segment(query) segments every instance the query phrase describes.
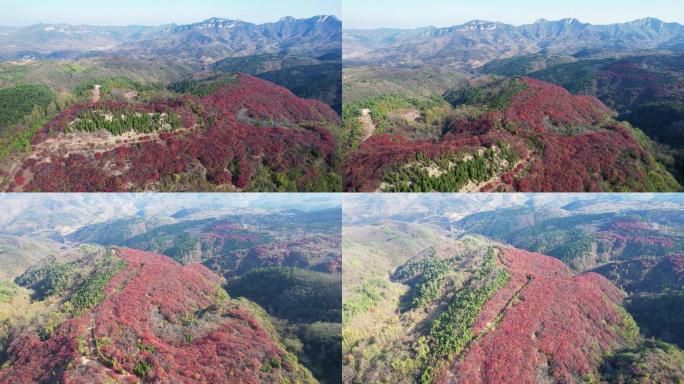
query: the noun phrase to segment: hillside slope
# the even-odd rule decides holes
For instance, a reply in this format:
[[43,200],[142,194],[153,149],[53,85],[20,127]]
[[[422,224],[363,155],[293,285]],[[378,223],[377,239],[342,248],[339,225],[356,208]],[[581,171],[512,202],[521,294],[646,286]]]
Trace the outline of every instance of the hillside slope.
[[[25,383],[48,382],[83,383],[115,381],[136,383],[140,380],[162,382],[242,382],[246,383],[283,382],[315,383],[312,375],[282,348],[265,312],[249,302],[231,299],[221,288],[222,279],[200,265],[182,266],[164,256],[128,249],[117,249],[104,255],[92,255],[57,268],[66,273],[74,272],[68,284],[58,292],[53,288],[46,293],[54,311],[47,316],[55,321],[53,328],[36,333],[31,322],[13,331],[0,374],[0,383]],[[22,282],[35,289],[45,288],[44,274],[40,269],[24,275]]]
[[489,191],[665,191],[679,190],[678,182],[654,159],[651,142],[639,131],[614,119],[614,113],[594,97],[572,95],[561,87],[529,78],[510,78],[484,81],[446,93],[444,98],[455,107],[439,138],[428,140],[410,140],[402,136],[382,134],[371,137],[350,154],[343,171],[345,190],[356,191]]
[[43,127],[33,138],[33,149],[29,156],[8,169],[1,187],[9,191],[55,191],[228,190],[283,191],[340,190],[340,184],[335,168],[335,143],[330,129],[340,124],[339,116],[321,101],[299,99],[286,89],[248,75],[227,76],[209,85],[185,84],[199,96],[186,95],[179,98],[149,104],[98,102],[72,106]]
[[[375,240],[378,247],[386,243],[385,236],[372,237],[373,226],[361,226],[348,229],[344,254],[351,252],[354,262],[345,271],[344,328],[344,352],[343,383],[375,382],[424,383],[550,382],[579,383],[591,378],[601,381],[605,357],[628,348],[640,348],[639,329],[622,305],[625,294],[605,278],[595,273],[577,274],[556,258],[491,243],[485,239],[467,236],[456,241],[440,238],[441,230],[423,224],[412,228],[412,233],[420,228],[429,235],[419,242],[432,241],[434,245],[395,262],[380,251],[373,266],[374,274],[367,274],[358,262],[363,259],[361,250]],[[418,242],[411,233],[400,236],[388,244],[406,242],[414,248]],[[392,236],[392,226],[384,223],[388,236]],[[386,267],[387,276],[380,271]]]
[[509,248],[504,250],[500,260],[511,276],[508,284],[499,291],[487,302],[473,328],[476,339],[469,347],[462,360],[454,363],[449,369],[442,372],[437,382],[450,382],[449,377],[456,376],[457,382],[468,383],[509,382],[582,382],[582,378],[597,377],[602,355],[618,347],[631,343],[639,334],[633,322],[619,305],[622,301],[622,293],[606,279],[596,274],[591,273],[573,276],[572,271],[560,262],[550,257]]
[[252,211],[243,214],[228,209],[222,216],[217,209],[183,210],[165,218],[143,218],[139,216],[85,226],[67,237],[71,242],[92,242],[106,246],[115,245],[164,254],[182,264],[201,264],[227,280],[225,287],[231,296],[246,298],[258,304],[272,316],[278,332],[283,339],[288,351],[297,356],[299,362],[310,370],[319,382],[332,384],[340,382],[341,304],[341,212],[339,208],[315,210],[313,205],[307,204],[306,211],[291,209],[271,213]]

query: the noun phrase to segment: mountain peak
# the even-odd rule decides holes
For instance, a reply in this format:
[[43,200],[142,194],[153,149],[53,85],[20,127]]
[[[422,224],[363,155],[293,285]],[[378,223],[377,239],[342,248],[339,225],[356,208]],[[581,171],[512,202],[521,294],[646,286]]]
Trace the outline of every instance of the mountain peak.
[[646,18],[637,19],[628,23],[628,24],[642,26],[657,25],[661,25],[665,23],[661,20],[657,18],[650,17],[646,17]]
[[202,25],[213,26],[217,26],[234,25],[240,21],[241,20],[223,18],[215,17],[208,19],[198,23],[191,25],[204,26]]
[[203,21],[195,23],[180,25],[171,25],[171,31],[177,32],[198,29],[204,30],[217,29],[229,29],[233,28],[239,24],[244,22],[240,20],[215,17],[213,17]]
[[497,28],[501,23],[483,20],[479,20],[475,19],[477,20],[472,20],[461,25],[456,29],[463,30],[493,30]]
[[216,17],[212,17],[201,22],[199,23],[213,23],[220,22],[231,21],[231,19]]
[[565,19],[561,19],[560,22],[566,24],[581,24],[581,22],[576,18],[563,18]]
[[329,21],[335,21],[338,19],[333,15],[318,15],[311,18],[317,22],[321,23]]
[[474,19],[463,24],[464,25],[483,25],[496,24],[496,22],[487,21],[487,20]]

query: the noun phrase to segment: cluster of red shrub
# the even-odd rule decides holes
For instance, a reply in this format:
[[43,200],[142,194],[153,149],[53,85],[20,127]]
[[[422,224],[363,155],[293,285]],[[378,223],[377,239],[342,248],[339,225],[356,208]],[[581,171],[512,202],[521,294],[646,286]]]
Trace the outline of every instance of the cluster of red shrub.
[[280,241],[263,245],[254,246],[247,249],[238,249],[230,252],[229,257],[214,258],[204,263],[213,270],[220,271],[223,275],[228,277],[238,275],[248,269],[257,266],[261,268],[283,266],[302,268],[325,273],[341,273],[342,269],[341,253],[332,251],[339,248],[340,236],[336,235],[331,236],[321,235],[319,236],[310,236],[292,240]]
[[634,231],[638,232],[648,230],[652,230],[653,226],[651,223],[644,221],[633,219],[627,219],[625,220],[614,221],[610,223],[610,228],[620,231],[627,231],[631,232]]
[[597,239],[603,242],[613,249],[624,249],[630,245],[647,246],[653,252],[651,255],[663,256],[665,253],[674,249],[676,245],[676,238],[666,231],[659,230],[651,223],[636,219],[619,219],[602,226],[596,234]]
[[473,331],[476,335],[486,328],[488,324],[494,321],[499,313],[504,309],[514,295],[533,277],[548,277],[571,276],[572,272],[564,263],[555,258],[536,253],[510,248],[506,248],[499,260],[505,267],[509,273],[509,283],[505,286],[497,291],[481,310],[478,318],[473,325]]
[[649,292],[660,293],[673,287],[679,287],[684,286],[684,254],[673,254],[664,257],[652,258],[643,258],[633,259],[607,264],[595,269],[596,272],[614,281],[629,292],[635,292],[644,293]]
[[238,223],[232,222],[220,222],[210,226],[209,229],[211,231],[228,231],[243,230],[244,226]]
[[672,270],[679,275],[682,275],[684,278],[684,254],[677,254],[675,255],[671,255],[667,257],[666,258],[669,264],[670,269]]
[[623,186],[630,178],[638,185],[646,177],[638,164],[640,162],[650,166],[654,165],[645,150],[640,148],[630,133],[622,125],[616,124],[607,127],[605,131],[593,132],[571,137],[555,135],[545,135],[540,138],[544,148],[540,157],[533,165],[527,175],[516,181],[516,189],[523,192],[553,192],[585,191],[598,192],[604,190],[603,184],[607,183],[613,186]]
[[220,241],[224,241],[226,240],[231,241],[248,242],[255,243],[260,240],[260,236],[247,228],[237,223],[227,222],[220,222],[222,223],[217,223],[209,227],[200,237],[205,240]]
[[[402,137],[382,135],[367,140],[351,156],[344,169],[345,189],[363,191],[375,190],[380,184],[382,175],[390,166],[411,161],[418,152],[429,158],[459,151],[470,151],[502,141],[512,146],[522,159],[527,157],[529,145],[535,146],[535,160],[526,175],[516,176],[522,169],[502,175],[502,181],[520,191],[602,191],[606,183],[615,186],[625,185],[628,181],[637,184],[645,179],[638,162],[644,163],[647,167],[653,165],[651,158],[638,144],[626,127],[616,123],[608,124],[602,123],[611,115],[611,111],[594,96],[574,96],[562,87],[524,77],[525,88],[513,96],[509,107],[503,110],[486,112],[475,121],[457,120],[451,123],[449,132],[440,142],[424,141],[412,142]],[[561,129],[577,127],[581,132],[571,135],[563,133]]]
[[[556,382],[573,382],[575,377],[582,377],[596,370],[601,356],[624,341],[619,330],[623,325],[623,319],[616,306],[622,301],[622,293],[605,278],[595,273],[589,273],[573,276],[568,268],[558,260],[547,256],[514,249],[505,249],[501,260],[511,275],[509,285],[501,290],[487,303],[473,331],[479,332],[502,311],[503,317],[496,327],[475,341],[462,358],[455,362],[449,369],[455,372],[459,382],[470,383],[514,382],[524,383],[540,381],[540,372],[549,376],[546,380]],[[439,382],[445,382],[448,375],[446,370],[441,373]]]
[[672,248],[675,244],[674,239],[668,237],[658,236],[643,236],[606,231],[607,232],[601,232],[596,235],[598,239],[610,242],[614,248],[623,248],[629,243],[633,243],[645,245],[656,245],[665,248]]
[[[112,278],[105,289],[106,299],[96,308],[59,326],[54,335],[46,341],[41,341],[34,335],[27,335],[14,341],[10,349],[13,360],[9,368],[0,370],[0,383],[62,382],[77,383],[104,382],[106,378],[114,378],[119,382],[138,383],[138,377],[132,374],[141,363],[147,366],[145,380],[152,382],[262,383],[272,381],[277,374],[261,369],[276,362],[278,366],[288,367],[285,351],[273,342],[272,336],[259,323],[253,315],[238,306],[221,302],[218,289],[222,280],[205,267],[198,265],[183,266],[164,256],[122,248],[118,253],[127,263],[127,267]],[[79,339],[89,351],[82,359],[79,351]],[[90,349],[97,339],[100,354]]]
[[7,351],[10,358],[8,366],[0,370],[0,384],[25,384],[49,382],[57,382],[67,369],[69,362],[77,360],[79,356],[77,335],[87,335],[88,319],[85,315],[67,321],[60,325],[49,339],[41,340],[35,332],[22,334],[12,340]]
[[672,84],[669,76],[648,68],[637,62],[631,62],[627,59],[614,62],[604,66],[598,71],[596,80],[598,89],[617,90],[621,92],[614,92],[611,98],[616,97],[616,104],[631,103],[635,101],[671,96],[674,92],[676,96],[676,84]]
[[[172,110],[182,117],[184,127],[189,128],[200,122],[200,128],[189,131],[162,132],[157,140],[146,141],[132,146],[124,144],[112,150],[84,155],[72,154],[65,156],[54,154],[48,159],[23,164],[20,173],[28,169],[34,177],[23,188],[29,191],[122,191],[144,188],[170,175],[186,172],[198,164],[205,168],[208,181],[217,185],[233,185],[238,188],[246,188],[261,163],[275,171],[298,176],[295,182],[302,191],[319,176],[333,168],[335,153],[335,142],[332,134],[324,125],[341,124],[339,116],[330,108],[320,101],[300,99],[282,87],[247,75],[240,75],[235,84],[226,85],[207,97],[200,99],[188,96],[178,100],[133,107],[111,103],[90,104],[73,106],[48,124],[35,136],[34,144],[44,141],[56,132],[61,132],[69,121],[73,120],[80,110],[87,108],[134,108],[146,111]],[[21,186],[16,179],[9,189]],[[255,122],[264,122],[263,127]]]
[[[170,382],[179,382],[202,379],[211,382],[262,382],[266,376],[261,370],[263,364],[273,359],[281,360],[284,352],[272,342],[270,335],[245,311],[234,308],[223,314],[217,307],[217,287],[221,282],[220,278],[201,265],[182,266],[167,257],[133,250],[122,250],[118,252],[128,264],[127,268],[109,283],[108,290],[112,293],[123,286],[122,290],[97,308],[95,338],[110,337],[113,343],[102,347],[103,354],[118,361],[130,373],[138,361],[145,360],[153,367],[147,376],[151,381]],[[181,315],[189,315],[197,319],[196,312],[201,310],[218,311],[217,316],[206,328],[203,335],[192,340],[183,340],[183,334],[176,334],[175,329],[182,323]],[[152,347],[155,351],[131,351],[137,343]],[[162,328],[166,325],[174,330],[165,332]],[[156,311],[161,318],[152,319]]]

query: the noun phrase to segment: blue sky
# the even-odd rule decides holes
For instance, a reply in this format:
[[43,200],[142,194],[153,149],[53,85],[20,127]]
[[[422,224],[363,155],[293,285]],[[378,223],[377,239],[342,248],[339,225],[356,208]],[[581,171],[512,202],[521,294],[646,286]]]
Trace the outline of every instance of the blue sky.
[[321,14],[341,16],[341,0],[0,0],[0,25],[21,26],[39,23],[60,23],[102,25],[127,25],[132,24],[155,25],[171,23],[192,23],[212,17],[232,18],[257,23],[275,21],[284,16],[303,18]]
[[595,24],[605,24],[629,21],[640,18],[653,17],[684,24],[684,1],[678,0],[499,0],[343,0],[343,20],[345,28],[362,28],[371,29],[383,27],[404,28],[412,28],[432,25],[440,27],[458,24],[475,19],[498,21],[516,25],[530,23],[540,18],[554,20],[571,17]]

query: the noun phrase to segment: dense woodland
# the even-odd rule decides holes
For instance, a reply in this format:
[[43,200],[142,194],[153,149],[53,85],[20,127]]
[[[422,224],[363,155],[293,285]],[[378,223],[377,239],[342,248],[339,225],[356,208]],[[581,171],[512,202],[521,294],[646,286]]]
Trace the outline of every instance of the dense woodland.
[[54,103],[55,97],[54,93],[44,86],[30,85],[20,85],[15,87],[0,89],[0,126],[5,126],[19,122],[24,116],[28,115],[36,108],[45,110],[49,108],[56,112],[56,107]]
[[340,381],[341,357],[341,284],[340,276],[289,267],[277,267],[264,269],[255,269],[229,282],[226,288],[233,295],[245,297],[258,303],[274,316],[289,321],[286,331],[301,339],[304,344],[299,353],[302,360],[323,383],[336,383]]
[[81,131],[88,132],[95,132],[99,130],[105,130],[114,135],[120,135],[127,132],[132,131],[139,133],[150,133],[158,131],[169,131],[177,129],[181,127],[181,117],[175,114],[159,113],[140,113],[117,110],[86,110],[78,113],[76,120],[68,124],[65,133]]
[[[477,183],[488,181],[493,177],[512,170],[519,156],[505,144],[499,144],[499,146],[489,148],[484,151],[473,153],[467,161],[464,155],[459,154],[430,159],[418,153],[414,162],[393,167],[385,171],[382,181],[386,186],[380,189],[389,192],[421,192],[444,191],[458,191],[470,181]],[[428,169],[435,169],[439,170],[437,176]]]
[[48,120],[56,115],[59,109],[55,93],[45,86],[31,85],[18,85],[14,87],[0,89],[0,161],[13,153],[30,150],[32,137]]

